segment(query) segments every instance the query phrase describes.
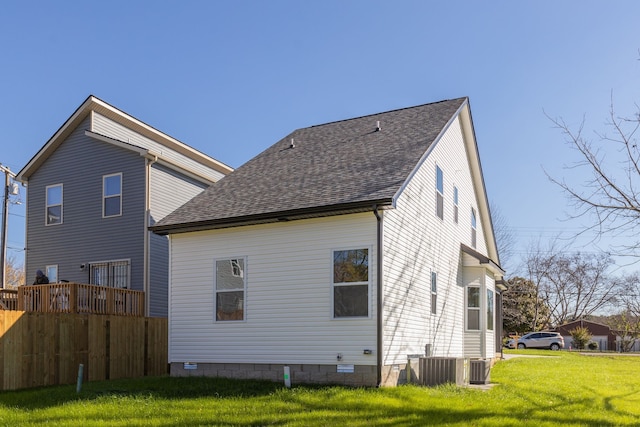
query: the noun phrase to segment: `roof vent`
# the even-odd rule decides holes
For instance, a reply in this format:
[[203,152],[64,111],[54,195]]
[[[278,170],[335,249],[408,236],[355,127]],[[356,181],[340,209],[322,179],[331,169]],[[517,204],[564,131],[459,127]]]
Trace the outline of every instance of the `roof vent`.
[[380,121],[377,121],[376,128],[376,132],[381,131]]
[[295,145],[294,140],[292,137],[289,148],[291,149],[295,148]]

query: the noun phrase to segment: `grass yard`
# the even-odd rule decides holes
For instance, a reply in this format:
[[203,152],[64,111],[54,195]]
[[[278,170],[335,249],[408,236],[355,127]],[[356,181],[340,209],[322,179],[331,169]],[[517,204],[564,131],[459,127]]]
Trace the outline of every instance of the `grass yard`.
[[433,388],[409,386],[379,389],[352,389],[340,387],[295,386],[290,390],[277,383],[200,378],[152,378],[85,383],[80,394],[76,394],[75,385],[0,393],[0,425],[41,425],[123,426],[142,425],[161,426],[186,425],[255,426],[267,425],[290,426],[413,426],[439,425],[460,426],[636,426],[640,425],[640,357],[611,355],[607,356],[583,356],[576,353],[525,350],[508,352],[512,354],[538,355],[542,357],[520,357],[500,362],[492,369],[492,382],[496,385],[488,391],[458,388],[450,385]]

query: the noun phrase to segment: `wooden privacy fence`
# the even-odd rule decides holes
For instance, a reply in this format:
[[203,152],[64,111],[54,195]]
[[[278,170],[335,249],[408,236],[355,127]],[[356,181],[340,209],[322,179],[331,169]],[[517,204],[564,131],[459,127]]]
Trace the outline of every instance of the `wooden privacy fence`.
[[[17,304],[15,308],[4,308],[32,312],[66,313],[111,314],[126,316],[144,316],[144,292],[125,289],[77,283],[56,283],[45,285],[20,286],[14,291]],[[9,301],[8,294],[6,300]]]
[[7,311],[0,311],[0,384],[3,390],[76,383],[79,365],[84,364],[84,381],[88,381],[163,375],[167,373],[168,351],[167,318],[127,317],[123,316]]

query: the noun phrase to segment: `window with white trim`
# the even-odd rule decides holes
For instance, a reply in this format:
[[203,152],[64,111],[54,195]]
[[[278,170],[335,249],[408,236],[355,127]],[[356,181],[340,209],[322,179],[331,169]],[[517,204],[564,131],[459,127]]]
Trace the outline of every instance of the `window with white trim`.
[[467,309],[467,316],[466,330],[480,330],[480,305],[481,307],[480,288],[477,286],[468,286],[467,289],[466,301]]
[[366,247],[361,249],[335,250],[333,254],[332,274],[333,278],[332,284],[333,296],[333,318],[356,317],[367,317],[369,314],[369,291],[370,287],[369,256],[369,251]]
[[121,216],[122,212],[122,173],[117,173],[103,176],[103,217]]
[[487,330],[493,330],[494,328],[494,294],[492,290],[488,289],[487,292]]
[[49,281],[49,283],[58,283],[58,266],[56,265],[47,265],[45,268],[45,273]]
[[436,165],[436,213],[439,218],[442,219],[444,218],[444,192],[443,173],[442,169]]
[[117,288],[129,289],[130,285],[130,260],[113,260],[115,261],[93,262],[89,264],[89,283],[95,285]]
[[454,211],[454,221],[457,225],[458,222],[459,212],[458,200],[459,200],[458,190],[457,186],[454,186],[453,191],[453,197],[454,207],[453,205]]
[[63,220],[63,184],[57,184],[46,187],[46,225],[62,224]]
[[245,270],[246,266],[246,257],[222,259],[215,261],[215,281],[214,285],[215,293],[215,304],[216,308],[215,321],[241,321],[245,319],[245,310],[246,278]]
[[433,314],[437,314],[437,273],[432,271],[431,274],[431,313]]
[[471,244],[473,248],[476,248],[477,242],[477,227],[476,210],[473,208],[471,208]]

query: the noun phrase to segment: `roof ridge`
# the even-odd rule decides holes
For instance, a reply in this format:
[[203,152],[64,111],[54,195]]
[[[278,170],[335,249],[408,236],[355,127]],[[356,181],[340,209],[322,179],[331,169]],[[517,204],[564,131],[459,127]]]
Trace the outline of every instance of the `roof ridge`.
[[371,117],[389,113],[397,112],[410,109],[422,107],[430,105],[434,105],[442,103],[455,101],[464,99],[468,99],[467,95],[462,97],[448,99],[406,107],[399,108],[375,113],[367,114],[360,116],[337,120],[319,124],[309,126],[297,129],[297,130],[313,128],[328,125],[362,119],[367,117]]

